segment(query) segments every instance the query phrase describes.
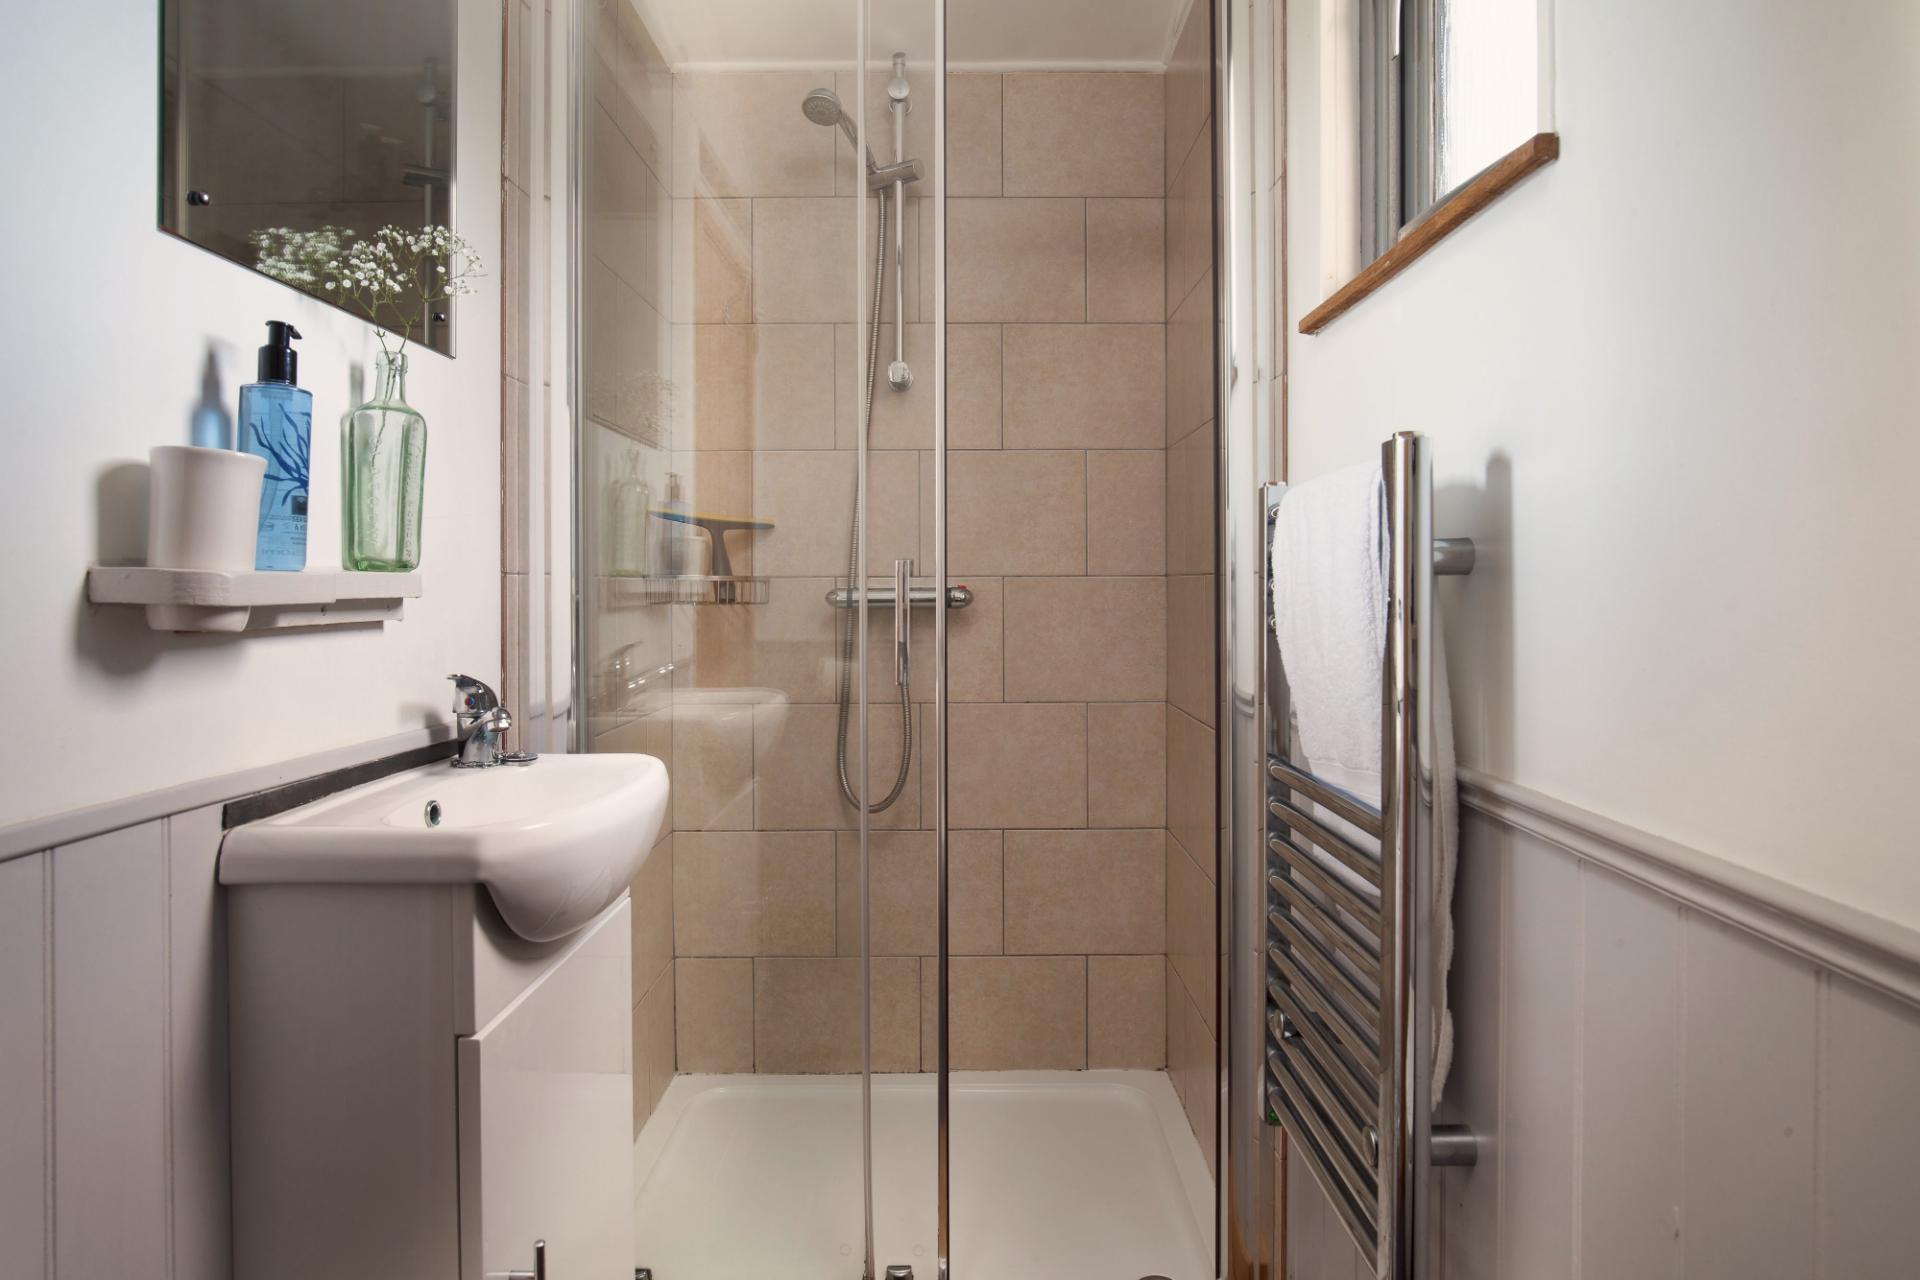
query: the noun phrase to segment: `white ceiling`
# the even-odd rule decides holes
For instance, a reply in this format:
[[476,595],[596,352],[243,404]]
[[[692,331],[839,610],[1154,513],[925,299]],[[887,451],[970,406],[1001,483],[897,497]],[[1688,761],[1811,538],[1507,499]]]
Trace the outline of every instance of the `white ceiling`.
[[[1190,0],[947,0],[948,65],[1000,65],[1157,67],[1165,64],[1175,21],[1186,11]],[[670,47],[663,50],[673,65],[794,65],[851,64],[857,38],[855,17],[859,0],[638,0],[652,27]],[[915,62],[931,55],[933,0],[871,0],[871,49],[905,50]]]

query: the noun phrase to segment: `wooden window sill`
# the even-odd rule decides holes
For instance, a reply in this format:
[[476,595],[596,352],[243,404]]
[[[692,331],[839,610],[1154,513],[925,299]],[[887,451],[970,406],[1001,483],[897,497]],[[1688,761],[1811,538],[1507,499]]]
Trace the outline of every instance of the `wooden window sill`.
[[1299,324],[1299,333],[1313,335],[1406,269],[1448,235],[1532,173],[1557,158],[1561,147],[1557,133],[1539,133],[1487,168],[1433,210],[1384,253],[1305,316]]

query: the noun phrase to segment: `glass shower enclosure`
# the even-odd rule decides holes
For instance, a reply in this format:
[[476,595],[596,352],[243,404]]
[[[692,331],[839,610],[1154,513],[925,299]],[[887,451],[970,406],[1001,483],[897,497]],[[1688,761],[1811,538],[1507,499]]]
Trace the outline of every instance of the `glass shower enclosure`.
[[573,29],[575,353],[576,747],[655,754],[670,767],[670,828],[634,883],[635,1260],[661,1279],[914,1274],[1199,1277],[1214,1274],[1217,1004],[1212,321],[1210,10],[1166,0],[1119,24],[1094,0],[1036,0],[1023,15],[973,0],[586,0]]

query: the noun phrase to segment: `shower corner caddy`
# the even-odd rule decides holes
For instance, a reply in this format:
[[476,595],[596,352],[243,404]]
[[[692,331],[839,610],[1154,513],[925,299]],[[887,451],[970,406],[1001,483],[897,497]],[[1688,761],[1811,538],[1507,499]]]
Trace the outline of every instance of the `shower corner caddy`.
[[770,583],[766,577],[734,574],[725,534],[736,531],[761,532],[775,529],[774,522],[750,517],[656,509],[652,513],[656,519],[693,527],[706,533],[710,549],[710,575],[613,576],[607,580],[610,603],[620,608],[657,604],[750,605],[767,603]]
[[418,571],[386,573],[322,569],[286,571],[180,569],[139,565],[92,565],[87,573],[86,598],[94,605],[144,606],[151,629],[166,632],[247,633],[291,628],[378,624],[402,619],[405,600],[423,595],[423,575]]
[[1465,1126],[1432,1124],[1433,995],[1436,980],[1432,941],[1434,823],[1427,692],[1433,654],[1429,641],[1434,574],[1469,574],[1475,558],[1471,540],[1433,538],[1426,440],[1403,431],[1382,444],[1390,549],[1382,702],[1382,785],[1379,797],[1358,797],[1321,779],[1292,757],[1288,694],[1272,623],[1271,552],[1274,521],[1288,486],[1263,485],[1267,553],[1263,555],[1266,820],[1264,868],[1265,1120],[1287,1130],[1290,1154],[1310,1170],[1378,1280],[1424,1280],[1438,1272],[1432,1259],[1439,1200],[1430,1169],[1474,1164],[1478,1141]]
[[769,579],[765,577],[730,575],[610,576],[604,579],[608,602],[613,607],[628,608],[662,604],[721,605],[751,605],[768,603]]

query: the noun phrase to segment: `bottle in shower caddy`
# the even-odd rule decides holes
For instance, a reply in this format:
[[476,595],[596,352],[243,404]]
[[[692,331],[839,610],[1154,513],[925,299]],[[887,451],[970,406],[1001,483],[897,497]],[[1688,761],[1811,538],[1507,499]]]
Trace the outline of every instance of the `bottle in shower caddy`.
[[669,472],[666,498],[654,513],[655,518],[650,521],[650,570],[654,576],[671,577],[685,576],[693,571],[692,557],[689,553],[689,545],[693,540],[685,535],[684,518],[688,511],[681,474]]
[[630,577],[643,575],[647,570],[646,541],[651,521],[651,493],[640,477],[637,455],[627,454],[623,473],[611,486],[607,548],[610,571],[614,576]]
[[257,531],[256,569],[299,572],[306,566],[312,393],[297,386],[297,355],[290,342],[302,335],[291,325],[280,321],[268,321],[268,342],[258,350],[256,381],[240,388],[237,448],[266,459]]

